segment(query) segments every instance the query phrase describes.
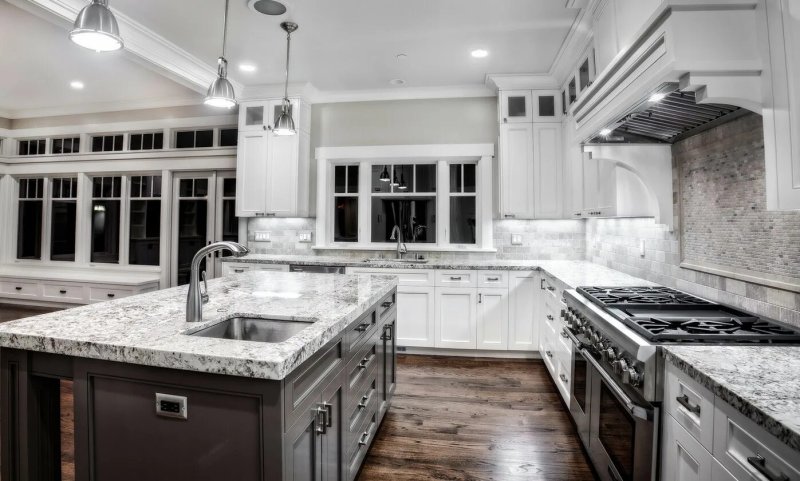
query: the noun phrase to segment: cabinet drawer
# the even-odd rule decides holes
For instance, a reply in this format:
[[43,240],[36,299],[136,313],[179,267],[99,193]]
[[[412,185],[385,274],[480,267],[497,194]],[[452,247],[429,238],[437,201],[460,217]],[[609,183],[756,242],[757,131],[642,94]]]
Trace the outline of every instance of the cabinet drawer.
[[555,379],[557,374],[557,365],[556,354],[553,350],[551,344],[551,340],[548,336],[544,336],[541,342],[542,348],[541,356],[551,376]]
[[477,286],[483,288],[508,288],[509,284],[509,280],[508,271],[478,271],[477,276]]
[[239,274],[247,272],[251,270],[251,266],[247,265],[226,263],[224,265],[224,275],[228,275]]
[[369,372],[378,361],[376,337],[373,337],[372,339],[363,344],[361,348],[353,355],[346,369],[347,377],[347,386],[350,391],[367,377]]
[[129,289],[101,287],[89,287],[89,298],[90,302],[95,302],[106,301],[126,297],[131,295],[135,292]]
[[690,378],[671,363],[667,363],[664,390],[664,402],[666,411],[690,434],[708,451],[712,451],[713,439],[714,407],[714,394],[694,380]]
[[378,317],[382,320],[386,318],[390,314],[394,311],[396,304],[396,292],[392,292],[392,293],[380,301],[378,309]]
[[666,481],[701,480],[708,481],[712,480],[712,465],[713,459],[710,453],[670,415],[666,415],[663,423],[662,445],[661,449],[662,465],[661,480]]
[[59,284],[52,284],[46,283],[42,285],[43,297],[47,300],[69,302],[82,302],[85,298],[85,291],[83,287],[84,286]]
[[571,364],[571,354],[562,350],[554,353],[554,369],[555,373],[554,380],[566,404],[569,406],[570,402],[571,384],[572,379]]
[[398,285],[405,286],[434,286],[434,274],[433,270],[414,269],[390,269],[366,268],[354,267],[352,268],[347,268],[347,274],[389,275],[398,277]]
[[303,414],[307,415],[316,399],[314,395],[315,391],[328,376],[341,369],[344,363],[342,342],[340,338],[333,344],[322,350],[323,354],[307,361],[291,373],[284,381],[284,406],[286,419],[285,426],[292,426],[297,419]]
[[354,447],[351,451],[347,468],[348,470],[348,475],[347,479],[351,481],[354,480],[373,440],[378,428],[377,421],[377,411],[371,413],[363,430],[361,430]]
[[378,396],[377,387],[377,379],[373,372],[372,380],[366,384],[362,394],[354,397],[352,405],[349,408],[349,414],[347,428],[347,433],[345,437],[346,444],[350,449],[354,449],[357,444],[358,440],[363,434],[365,424],[372,413],[377,411]]
[[[359,349],[364,340],[372,337],[376,330],[377,324],[377,315],[376,311],[371,311],[363,316],[357,321],[349,326],[346,332],[347,344],[351,353]],[[348,361],[351,359],[354,354],[348,357]]]
[[794,481],[800,481],[800,458],[795,451],[739,412],[735,408],[716,397],[714,409],[714,430],[713,455],[736,479],[749,480],[764,480],[768,479]]
[[549,331],[544,334],[547,335],[554,339],[557,334],[558,322],[558,311],[554,310],[549,304],[550,303],[545,302],[544,309],[542,313],[543,321],[542,325],[544,330]]
[[436,286],[449,287],[477,287],[477,271],[436,271],[435,276],[435,282]]
[[40,292],[40,287],[38,283],[27,281],[4,281],[0,282],[0,293],[11,296],[18,297],[38,297]]
[[543,275],[540,282],[540,287],[544,292],[548,294],[545,298],[549,300],[553,300],[557,302],[560,297],[560,293],[554,280],[550,277],[546,275]]

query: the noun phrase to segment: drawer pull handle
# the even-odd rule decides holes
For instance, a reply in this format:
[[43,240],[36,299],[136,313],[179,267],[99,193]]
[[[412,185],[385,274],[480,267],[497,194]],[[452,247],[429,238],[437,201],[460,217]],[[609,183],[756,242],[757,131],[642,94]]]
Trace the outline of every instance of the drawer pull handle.
[[555,288],[552,286],[547,286],[547,290],[553,292],[551,291],[555,291]]
[[462,276],[450,276],[450,280],[454,281],[458,281],[462,280]]
[[234,273],[243,273],[244,271],[244,269],[238,268],[236,269],[234,269]]
[[358,365],[358,368],[361,369],[366,369],[366,368],[370,361],[370,357],[368,356],[364,358],[363,358]]
[[701,406],[699,405],[692,406],[689,401],[688,395],[684,395],[676,397],[676,401],[683,407],[690,412],[699,415],[701,412]]
[[560,375],[559,373],[559,377],[563,383],[568,383],[568,380],[565,374],[561,373]]
[[107,297],[112,298],[116,297],[115,296],[115,294],[113,293],[107,293]]
[[316,410],[317,422],[317,426],[316,430],[317,434],[326,434],[328,427],[332,427],[332,405],[327,403],[322,403],[318,405]]
[[497,282],[501,279],[498,277],[490,277],[486,279],[488,280],[487,281],[493,282]]
[[384,333],[381,337],[382,340],[387,341],[391,341],[393,338],[393,324],[389,325],[386,325],[384,329]]
[[553,321],[554,319],[555,318],[551,315],[550,314],[546,315],[546,317],[549,321]]
[[362,396],[360,403],[357,405],[359,409],[363,409],[367,407],[367,400],[369,399],[368,395],[364,394],[366,395]]
[[365,431],[361,436],[359,439],[358,444],[361,446],[363,446],[367,444],[369,437],[369,431]]
[[63,289],[62,289],[58,291],[60,292],[58,293],[63,294],[67,294],[67,290]]
[[562,330],[560,333],[561,337],[566,338],[570,337],[569,336],[565,330]]
[[22,289],[22,287],[18,286],[17,286],[14,288],[18,291],[21,291]]
[[551,358],[553,357],[552,352],[548,350],[548,351],[545,352],[548,357]]
[[361,323],[354,329],[359,332],[363,332],[367,330],[369,328],[370,324],[371,323]]
[[392,301],[386,301],[382,303],[381,306],[386,309],[391,308],[394,304],[394,302]]
[[762,475],[770,481],[790,481],[790,478],[779,472],[775,473],[766,466],[766,459],[758,453],[754,456],[747,457],[747,461],[752,466]]

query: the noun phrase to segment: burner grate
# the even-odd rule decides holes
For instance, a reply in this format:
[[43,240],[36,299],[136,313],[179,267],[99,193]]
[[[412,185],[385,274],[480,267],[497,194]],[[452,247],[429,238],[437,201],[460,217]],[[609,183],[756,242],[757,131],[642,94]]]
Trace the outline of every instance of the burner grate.
[[652,306],[656,305],[671,306],[687,306],[714,305],[713,303],[681,291],[665,287],[653,287],[645,286],[643,287],[579,287],[577,291],[596,304],[602,307],[639,306]]
[[668,342],[673,341],[692,341],[696,342],[709,341],[721,342],[725,341],[758,342],[800,342],[800,333],[771,322],[755,317],[721,317],[695,318],[628,317],[623,321],[650,341]]

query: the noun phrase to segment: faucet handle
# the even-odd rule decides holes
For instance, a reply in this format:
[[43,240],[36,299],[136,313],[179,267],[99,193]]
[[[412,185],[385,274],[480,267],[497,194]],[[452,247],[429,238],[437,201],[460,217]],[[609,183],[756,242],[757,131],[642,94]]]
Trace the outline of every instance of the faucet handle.
[[201,292],[201,297],[202,303],[207,303],[209,300],[208,289],[207,285],[206,272],[205,270],[201,272],[201,278],[203,282],[204,289]]

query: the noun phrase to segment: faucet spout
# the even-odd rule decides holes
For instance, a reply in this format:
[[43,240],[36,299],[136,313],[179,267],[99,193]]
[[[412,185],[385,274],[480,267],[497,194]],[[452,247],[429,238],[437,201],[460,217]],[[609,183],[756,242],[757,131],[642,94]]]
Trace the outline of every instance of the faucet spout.
[[192,260],[190,267],[190,281],[187,298],[186,311],[186,322],[198,322],[202,321],[202,305],[204,301],[204,297],[201,292],[200,286],[199,271],[200,265],[204,257],[214,252],[222,250],[230,250],[235,257],[241,257],[249,253],[249,249],[243,245],[233,242],[224,241],[210,244],[198,250]]
[[390,240],[397,240],[396,255],[398,260],[402,259],[407,252],[407,248],[405,244],[402,240],[402,232],[399,226],[395,225],[392,230],[390,237]]

